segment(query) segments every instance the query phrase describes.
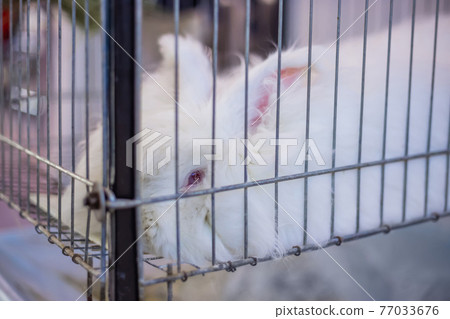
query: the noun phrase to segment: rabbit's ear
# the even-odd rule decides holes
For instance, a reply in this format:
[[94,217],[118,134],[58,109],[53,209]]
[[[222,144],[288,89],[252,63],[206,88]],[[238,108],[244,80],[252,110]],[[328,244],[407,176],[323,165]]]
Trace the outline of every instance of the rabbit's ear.
[[[207,101],[211,94],[212,78],[211,60],[208,49],[199,42],[192,38],[179,36],[178,41],[178,69],[180,97],[183,101],[190,101],[197,103]],[[159,37],[159,47],[163,58],[161,66],[163,72],[167,74],[169,78],[173,78],[175,73],[176,58],[175,49],[175,36],[172,34],[167,34]]]
[[[277,103],[278,79],[278,66],[277,55],[275,54],[259,65],[253,70],[250,78],[249,93],[249,126],[254,128],[263,123],[266,117],[273,113],[276,108]],[[299,93],[299,90],[306,86],[308,69],[307,52],[303,49],[283,53],[282,58],[282,62],[279,74],[280,78],[280,95],[283,99]],[[312,67],[311,72],[315,71]]]

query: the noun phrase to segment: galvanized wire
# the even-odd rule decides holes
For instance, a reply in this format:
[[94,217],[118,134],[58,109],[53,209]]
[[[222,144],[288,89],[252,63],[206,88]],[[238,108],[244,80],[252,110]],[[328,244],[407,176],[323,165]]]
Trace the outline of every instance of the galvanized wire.
[[[340,37],[341,13],[341,0],[338,0],[337,15],[336,38],[336,46],[335,69],[334,94],[333,117],[333,127],[332,150],[332,169],[336,167],[336,139],[337,133],[338,97],[339,70]],[[330,235],[331,239],[334,235],[335,223],[335,175],[334,171],[331,175],[331,224]]]
[[450,150],[446,149],[447,150],[433,151],[429,153],[421,153],[407,156],[395,157],[383,160],[379,160],[349,165],[341,166],[330,169],[317,170],[304,173],[300,173],[283,176],[278,177],[252,181],[245,183],[241,183],[212,188],[196,191],[192,191],[176,196],[172,194],[170,195],[158,196],[132,200],[124,199],[107,200],[106,206],[112,209],[118,210],[133,207],[161,202],[172,200],[179,198],[186,198],[207,195],[209,194],[223,192],[269,184],[286,181],[293,180],[322,175],[369,167],[378,166],[385,164],[407,161],[422,158],[431,157],[450,154]]
[[[310,0],[309,9],[309,25],[308,48],[308,59],[307,82],[306,111],[305,136],[305,164],[304,173],[308,173],[308,169],[309,163],[308,159],[309,153],[310,121],[311,99],[311,79],[312,51],[312,43],[313,11],[313,0]],[[308,223],[308,177],[304,177],[304,197],[303,201],[304,205],[303,232],[303,245],[306,245],[307,241]]]
[[[212,140],[215,141],[216,127],[216,106],[217,84],[218,43],[219,12],[219,4],[218,0],[214,0],[213,9],[213,45],[212,68],[213,75],[212,84]],[[211,260],[213,266],[216,261],[216,243],[215,236],[216,238],[215,211],[215,195],[213,192],[211,195],[211,227],[212,239],[211,237],[212,245],[212,256]],[[211,187],[213,188],[215,184],[215,163],[214,158],[211,162]],[[215,145],[213,142],[212,147],[212,154],[215,154]]]
[[[389,87],[390,63],[391,52],[392,30],[393,4],[393,0],[390,0],[389,17],[388,37],[387,56],[386,73],[385,96],[384,116],[383,123],[383,140],[382,159],[384,160],[386,157],[387,125],[388,107]],[[384,198],[385,176],[385,165],[381,165],[381,180],[380,203],[380,226],[383,225],[384,219]]]
[[[439,0],[436,0],[435,22],[434,29],[433,59],[432,66],[431,86],[430,101],[429,113],[428,122],[427,145],[426,151],[430,153],[431,145],[431,137],[432,125],[433,113],[434,93],[435,79],[436,63],[437,41],[438,32],[439,12],[439,4],[440,4]],[[424,216],[428,215],[427,214],[428,204],[429,182],[429,168],[430,164],[429,157],[426,160],[425,184],[425,188],[424,190],[425,194],[424,205]]]
[[[37,133],[36,139],[37,149],[37,154],[40,155],[40,122],[41,118],[40,106],[41,95],[40,78],[41,61],[40,57],[41,43],[41,5],[40,0],[37,0],[37,47],[36,49],[38,58],[37,59],[36,74],[37,72],[37,112],[36,116],[37,120],[37,129],[36,127]],[[36,206],[40,208],[40,163],[38,160],[36,164],[37,165],[36,170],[36,189],[37,187],[36,194],[37,192]],[[37,218],[39,224],[41,222],[40,217],[40,210],[38,210]]]
[[[175,90],[175,134],[175,194],[178,195],[179,193],[179,127],[179,57],[179,24],[180,4],[179,0],[175,0],[174,5],[174,17],[175,39],[175,68],[174,72],[175,84],[174,82]],[[181,247],[180,224],[180,220],[179,201],[176,201],[175,205],[176,215],[176,228],[177,270],[179,273],[181,270]]]
[[[72,87],[71,106],[71,168],[74,173],[75,170],[75,91],[76,69],[76,52],[75,54],[76,46],[76,6],[75,2],[72,2],[72,56],[71,83]],[[74,209],[75,183],[74,179],[71,179],[71,201],[70,206],[71,222],[71,247],[73,247],[74,232],[75,214]]]
[[[9,55],[10,62],[9,63],[9,73],[12,77],[13,73],[14,55],[13,47],[14,49],[13,42],[13,25],[11,22],[9,30],[9,44],[10,48]],[[12,141],[13,137],[13,113],[10,109],[9,114],[9,137]],[[14,194],[13,193],[13,171],[14,170],[10,169],[10,198],[12,199]],[[13,21],[13,4],[12,0],[9,0],[9,21]],[[13,154],[14,154],[12,145],[10,145],[10,163],[13,163]],[[13,86],[14,85],[10,85],[10,90],[9,92],[11,98]]]
[[[19,56],[17,68],[18,82],[17,86],[19,94],[18,117],[18,144],[22,146],[22,112],[21,101],[22,93],[21,89],[22,83],[22,26],[23,0],[19,0],[19,10],[18,33],[18,48]],[[22,157],[20,152],[18,152],[18,197],[19,207],[22,207],[22,168],[21,170],[22,162]]]
[[[84,23],[85,29],[85,92],[85,149],[86,174],[86,178],[89,179],[90,175],[90,152],[89,125],[90,119],[89,106],[89,95],[90,91],[89,72],[90,63],[89,58],[89,40],[90,26],[89,15],[85,13],[85,19]],[[85,260],[88,260],[88,246],[90,233],[91,215],[91,208],[87,208],[86,232],[85,253]],[[89,0],[85,0],[85,8],[86,12],[89,12]],[[86,193],[89,193],[90,189],[86,186]]]
[[[250,0],[246,0],[245,30],[245,96],[244,105],[245,109],[244,116],[244,140],[247,141],[248,139],[248,124],[249,124],[248,112],[249,104],[248,106],[249,98],[248,92],[249,86],[249,63],[250,41],[250,26],[251,8],[251,4]],[[248,189],[244,187],[244,254],[244,258],[248,258]],[[244,183],[248,182],[248,165],[247,161],[248,151],[247,147],[244,147]]]
[[[410,53],[409,62],[409,69],[408,92],[406,125],[405,150],[404,153],[405,158],[409,153],[409,141],[410,127],[411,105],[411,94],[412,82],[413,62],[414,40],[415,23],[416,7],[416,0],[413,0],[412,10],[411,27]],[[408,172],[408,161],[405,161],[404,164],[403,189],[403,200],[402,221],[406,221],[406,202],[407,194]]]
[[[358,151],[358,163],[361,163],[362,151],[363,128],[364,110],[365,83],[366,65],[367,42],[368,16],[368,7],[369,1],[367,0],[365,1],[364,24],[363,47],[362,67],[361,84],[361,96],[360,107],[359,128]],[[361,177],[361,169],[357,168],[357,187],[356,210],[356,232],[359,233],[360,223],[360,211]]]
[[[62,164],[62,98],[61,94],[62,88],[62,32],[62,13],[61,0],[58,0],[58,57],[58,163],[61,168]],[[62,175],[61,171],[58,171],[58,239],[61,239],[61,234],[60,230],[62,225],[61,222],[61,211],[62,181]]]
[[[281,57],[283,38],[283,12],[284,14],[283,5],[283,0],[280,0],[278,10],[278,40],[277,47],[277,75],[276,116],[276,127],[275,138],[277,142],[279,139],[280,113],[280,107],[281,101],[280,96],[281,92],[281,64],[282,62]],[[278,201],[279,189],[277,181],[274,184],[274,207],[275,211],[274,220],[275,242],[276,243],[278,239],[279,221],[279,205]],[[275,160],[274,173],[276,179],[279,174],[279,147],[278,142],[275,146]]]
[[[32,0],[27,0],[27,9],[26,18],[27,22],[26,51],[26,85],[27,95],[26,104],[27,122],[26,133],[27,147],[29,150],[31,146],[30,135],[30,129],[31,125],[30,118],[30,71],[31,73],[30,64],[30,5],[30,1]],[[30,194],[30,180],[31,174],[30,161],[30,157],[31,156],[27,155],[27,194]],[[27,196],[27,211],[31,210],[30,209],[30,198],[31,197]]]
[[[446,158],[446,171],[445,188],[445,192],[444,197],[445,195],[444,207],[444,211],[448,211],[448,207],[449,187],[449,183],[450,163],[450,152],[448,152]],[[449,111],[448,131],[447,135],[448,133],[447,149],[450,150],[450,113]]]
[[[3,68],[4,63],[3,46],[4,41],[3,36],[4,32],[3,27],[3,0],[0,0],[0,12],[2,13],[0,19],[0,32],[1,30],[0,39],[0,59],[1,63],[0,74],[0,82],[3,88],[4,79]],[[5,107],[6,108],[4,100],[4,91],[5,90],[1,89],[0,96],[0,131],[3,136],[5,134],[4,131]],[[5,192],[5,177],[6,173],[5,168],[5,147],[4,143],[1,143],[1,157],[2,161],[1,166],[1,173],[2,179],[1,186],[2,192]]]

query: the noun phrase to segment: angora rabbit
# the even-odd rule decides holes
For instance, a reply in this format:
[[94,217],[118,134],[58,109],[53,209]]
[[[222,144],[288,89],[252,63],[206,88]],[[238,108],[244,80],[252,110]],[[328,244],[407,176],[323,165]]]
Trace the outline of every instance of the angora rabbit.
[[[345,169],[335,173],[335,191],[332,195],[332,174],[322,174],[278,183],[278,224],[275,223],[275,185],[270,183],[248,187],[248,256],[278,256],[295,245],[312,244],[324,242],[331,237],[332,199],[334,194],[334,235],[345,235],[378,227],[382,224],[401,223],[403,210],[407,220],[445,209],[446,154],[429,157],[428,203],[425,208],[425,157],[408,161],[406,201],[403,209],[403,160],[385,164],[383,219],[381,219],[381,165],[361,167],[359,200],[357,189],[358,169]],[[277,114],[277,54],[273,53],[265,60],[250,68],[248,87],[248,123],[244,122],[245,108],[245,86],[243,68],[217,79],[215,138],[223,140],[223,156],[215,160],[215,188],[244,182],[244,129],[247,124],[249,140],[260,156],[251,153],[247,168],[249,183],[275,177],[275,145]],[[361,97],[362,55],[362,38],[341,41],[337,100],[335,168],[382,160],[385,101],[387,32],[368,36],[363,100]],[[212,135],[213,82],[210,56],[204,46],[189,38],[179,37],[179,193],[208,189],[211,185],[211,161],[206,159],[211,152],[211,146],[201,146],[200,163],[193,165],[194,139],[210,139]],[[281,57],[279,119],[279,176],[304,173],[305,169],[305,148],[308,95],[308,48],[284,50]],[[335,47],[329,50],[313,45],[310,88],[309,141],[308,172],[332,168],[335,74]],[[409,71],[410,26],[409,22],[393,27],[387,114],[385,159],[405,156]],[[416,30],[411,87],[408,156],[427,152],[432,72],[434,21],[416,22]],[[144,80],[142,92],[141,126],[174,137],[174,61],[175,55],[173,34],[160,37],[159,44],[163,59],[158,71],[152,75],[168,94],[148,78]],[[179,199],[181,261],[201,265],[210,264],[212,257],[212,205],[211,194]],[[244,189],[215,193],[215,258],[219,263],[244,256]],[[435,80],[429,151],[448,151],[450,67],[450,40],[445,31],[450,28],[449,17],[440,16]],[[143,244],[145,252],[175,259],[177,250],[174,200],[142,206]],[[142,174],[142,198],[173,194],[175,189],[174,142],[173,138],[169,143],[172,161],[159,169],[152,175]],[[91,180],[101,180],[101,129],[93,133],[91,140]],[[85,233],[86,208],[81,206],[86,187],[77,184],[75,191],[76,232]],[[95,240],[100,232],[99,224],[93,223],[90,236]],[[69,223],[69,213],[63,210],[63,223]],[[360,130],[361,103],[363,103],[361,145]],[[164,156],[165,149],[156,151],[155,158]],[[80,163],[76,172],[84,173],[84,163]],[[68,203],[71,195],[66,192],[62,203]],[[357,202],[360,214],[357,219]]]

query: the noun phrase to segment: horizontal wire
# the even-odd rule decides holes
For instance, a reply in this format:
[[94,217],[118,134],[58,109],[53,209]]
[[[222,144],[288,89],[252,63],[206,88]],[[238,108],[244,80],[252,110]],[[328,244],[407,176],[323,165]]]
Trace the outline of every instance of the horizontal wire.
[[71,171],[64,168],[59,165],[52,162],[44,157],[41,156],[24,147],[1,134],[0,135],[0,141],[4,142],[17,149],[45,164],[73,178],[74,179],[79,181],[91,187],[94,186],[94,182],[87,179]]
[[[445,155],[450,154],[450,150],[442,150],[433,152],[399,157],[388,159],[362,163],[321,170],[311,171],[307,172],[254,181],[230,185],[185,193],[181,197],[184,198],[199,196],[215,193],[240,189],[261,185],[272,184],[276,182],[288,181],[308,177],[322,175],[367,167],[379,166],[386,164],[423,158],[428,158],[434,156]],[[173,194],[169,195],[161,196],[151,198],[141,199],[118,199],[107,201],[106,206],[111,209],[117,210],[124,209],[155,203],[174,200],[180,197],[180,195]]]
[[[392,230],[399,229],[414,225],[436,220],[441,218],[450,217],[450,212],[445,212],[440,214],[431,215],[427,217],[423,218],[414,219],[407,222],[391,225],[386,225],[372,230],[364,231],[347,236],[335,237],[327,241],[321,245],[308,245],[301,247],[300,252],[314,251],[332,246],[339,245],[343,243],[371,236],[382,233],[387,233]],[[269,256],[260,258],[252,257],[231,262],[221,263],[210,267],[197,269],[190,271],[183,271],[175,275],[157,278],[141,281],[141,285],[148,286],[169,281],[183,280],[184,281],[189,277],[225,270],[232,269],[250,264],[254,265],[258,263],[280,258],[279,256],[275,257]],[[286,252],[282,257],[299,254],[299,248],[294,247],[286,251]]]

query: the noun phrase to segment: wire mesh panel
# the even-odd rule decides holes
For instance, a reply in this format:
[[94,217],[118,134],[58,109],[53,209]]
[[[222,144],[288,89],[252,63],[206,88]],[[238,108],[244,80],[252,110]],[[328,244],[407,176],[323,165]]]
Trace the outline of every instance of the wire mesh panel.
[[[165,282],[169,301],[173,298],[173,282],[194,276],[222,270],[233,272],[240,267],[313,250],[449,216],[450,113],[448,39],[444,30],[450,26],[449,1],[281,1],[93,1],[11,1],[0,0],[2,14],[1,71],[1,186],[0,197],[65,253],[88,271],[88,285],[80,298],[122,300],[145,299],[144,287]],[[241,57],[234,59],[233,50],[240,50]],[[266,49],[271,40],[277,49]]]
[[[95,218],[87,208],[80,211],[83,197],[94,187],[94,181],[90,180],[89,168],[90,132],[92,128],[91,103],[98,105],[101,100],[98,77],[101,69],[91,68],[91,63],[97,59],[95,42],[97,35],[91,35],[90,18],[83,11],[94,13],[98,5],[89,6],[89,1],[85,1],[78,9],[75,1],[2,1],[2,63],[1,67],[2,75],[2,128],[1,132],[2,148],[2,190],[0,196],[13,209],[19,212],[20,216],[35,225],[36,233],[47,235],[49,243],[57,245],[63,253],[88,271],[88,281],[105,271],[108,260],[105,241],[91,241],[91,235],[97,236],[100,227],[106,229],[104,222],[95,228],[91,227],[91,220]],[[105,298],[106,286],[103,280],[100,295]],[[92,298],[92,286],[86,291],[88,298]]]
[[[220,270],[235,271],[237,267],[322,248],[427,221],[433,221],[448,215],[448,115],[447,77],[435,75],[448,66],[443,48],[449,45],[440,31],[448,22],[444,3],[412,1],[406,4],[393,1],[367,1],[343,5],[342,1],[287,3],[277,1],[277,51],[262,62],[252,63],[249,53],[251,10],[258,5],[250,1],[245,2],[245,24],[237,38],[243,40],[244,54],[240,68],[231,76],[222,76],[217,72],[220,28],[220,1],[213,2],[211,10],[211,51],[202,62],[202,50],[179,33],[179,3],[174,1],[174,37],[163,36],[159,42],[164,61],[147,83],[144,75],[142,105],[141,129],[149,128],[135,148],[143,147],[147,157],[142,158],[136,153],[137,160],[153,166],[151,170],[136,163],[136,167],[151,176],[141,176],[143,197],[133,200],[117,200],[109,203],[114,209],[141,206],[143,251],[174,259],[173,265],[154,256],[144,257],[144,262],[159,270],[149,279],[141,277],[144,286],[168,282],[169,300],[173,281]],[[155,132],[172,137],[172,167],[158,167],[166,153],[162,142],[157,151],[141,145],[156,139]],[[167,124],[171,116],[163,117],[165,99],[151,89],[155,82],[172,92],[175,107],[166,106],[175,114],[174,124]],[[304,44],[304,49],[284,49],[283,43]],[[299,33],[292,26],[297,20],[305,26]],[[324,33],[323,29],[333,29],[332,37]],[[436,104],[438,94],[442,98],[440,107]],[[286,6],[291,9],[287,23]],[[435,114],[443,117],[440,125]],[[422,44],[419,49],[413,44],[418,41]],[[195,151],[200,160],[195,164]],[[258,162],[258,154],[266,162]],[[154,100],[162,102],[152,107]],[[263,138],[267,144],[257,144]],[[441,80],[440,90],[435,86]]]

